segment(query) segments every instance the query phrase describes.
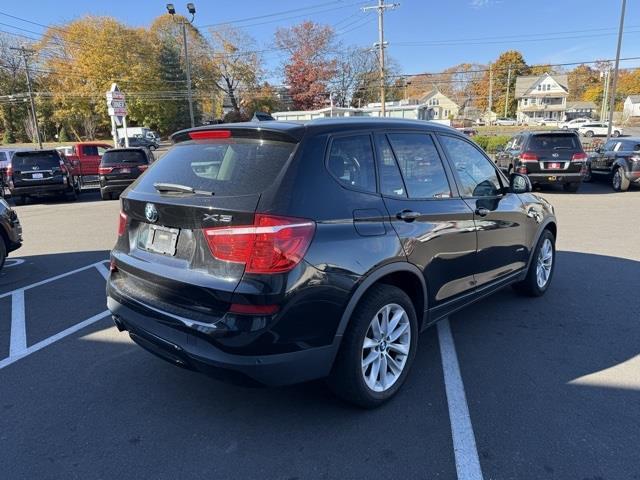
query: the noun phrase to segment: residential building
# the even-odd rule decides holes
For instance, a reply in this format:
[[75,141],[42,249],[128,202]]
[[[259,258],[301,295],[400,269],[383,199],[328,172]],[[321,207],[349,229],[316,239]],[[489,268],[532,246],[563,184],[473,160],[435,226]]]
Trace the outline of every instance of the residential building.
[[577,118],[594,118],[596,113],[597,107],[595,103],[590,101],[573,101],[571,102],[567,102],[565,117],[565,120],[568,121]]
[[[315,110],[307,111],[286,111],[276,112],[272,114],[277,120],[294,121],[299,121],[310,120],[318,118],[343,117],[355,117],[362,116],[377,117],[381,116],[381,103],[372,103],[363,108],[343,107],[327,107]],[[397,118],[427,120],[436,119],[432,118],[434,114],[432,109],[433,105],[404,100],[396,102],[386,102],[385,107],[385,116],[391,118]]]
[[623,118],[627,119],[631,117],[640,117],[640,95],[631,95],[626,98],[624,103],[623,112]]
[[533,122],[546,118],[550,118],[559,121],[564,120],[566,115],[567,99],[569,92],[567,75],[563,74],[559,75],[553,75],[545,73],[538,76],[520,76],[516,78],[515,96],[517,103],[517,121],[525,123]]
[[428,106],[428,116],[427,120],[445,120],[458,117],[460,106],[437,89],[435,89],[420,98],[420,103]]

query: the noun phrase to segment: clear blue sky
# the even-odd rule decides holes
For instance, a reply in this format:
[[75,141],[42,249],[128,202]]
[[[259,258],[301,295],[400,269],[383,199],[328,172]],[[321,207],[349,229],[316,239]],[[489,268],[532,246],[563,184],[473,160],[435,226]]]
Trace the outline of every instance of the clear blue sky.
[[[462,62],[486,63],[506,49],[513,48],[520,50],[528,63],[562,63],[614,57],[621,1],[616,0],[400,0],[400,7],[387,13],[385,27],[390,55],[399,63],[403,73],[435,72]],[[353,0],[196,0],[197,14],[194,24],[199,26],[231,21],[238,26],[243,26],[257,41],[260,48],[272,48],[273,34],[277,27],[290,25],[308,19],[333,25],[344,42],[363,46],[370,45],[377,40],[377,25],[375,12],[363,13],[359,7],[366,3]],[[87,14],[114,16],[131,25],[138,26],[148,25],[156,15],[165,13],[165,2],[157,0],[92,0],[3,0],[0,11],[43,24],[62,23]],[[622,52],[623,57],[640,56],[640,0],[627,0],[626,34]],[[35,31],[43,31],[40,27],[0,15],[0,22]],[[278,52],[268,52],[265,57],[267,64],[277,72]],[[174,2],[179,12],[185,13],[186,0]],[[238,20],[274,14],[280,15],[236,22]],[[0,30],[20,32],[5,25],[0,25]],[[623,67],[640,65],[639,61],[623,63]]]

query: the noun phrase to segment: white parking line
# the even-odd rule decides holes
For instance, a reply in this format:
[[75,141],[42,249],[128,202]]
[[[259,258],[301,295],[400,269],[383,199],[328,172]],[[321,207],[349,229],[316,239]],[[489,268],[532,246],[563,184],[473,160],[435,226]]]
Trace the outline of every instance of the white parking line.
[[473,429],[471,422],[456,351],[448,319],[444,319],[437,324],[444,378],[452,435],[456,468],[458,480],[483,480]]
[[10,345],[10,357],[21,355],[26,350],[27,346],[26,336],[25,315],[24,291],[20,290],[13,294],[11,298],[11,322]]
[[9,357],[0,361],[0,369],[12,364],[25,357],[108,316],[110,312],[106,310],[66,329],[31,346],[27,346],[25,307],[24,291],[28,290],[74,274],[94,268],[106,279],[110,273],[104,263],[106,261],[102,261],[67,272],[32,284],[0,295],[0,299],[11,295],[11,328],[9,350]]

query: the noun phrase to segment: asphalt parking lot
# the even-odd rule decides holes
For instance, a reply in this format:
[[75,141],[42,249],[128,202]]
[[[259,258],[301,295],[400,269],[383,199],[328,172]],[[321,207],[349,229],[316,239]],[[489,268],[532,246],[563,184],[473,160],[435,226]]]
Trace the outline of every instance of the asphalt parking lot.
[[[615,194],[607,184],[589,184],[573,195],[554,190],[540,192],[555,205],[559,220],[558,261],[553,284],[543,299],[522,298],[507,289],[449,318],[453,342],[449,344],[446,325],[425,331],[411,375],[397,398],[377,410],[361,411],[336,400],[320,382],[274,389],[233,386],[171,366],[140,349],[114,327],[106,312],[104,288],[105,260],[115,239],[119,202],[100,202],[98,192],[85,192],[77,203],[46,201],[16,208],[24,228],[25,244],[0,273],[0,478],[126,478],[305,479],[309,478],[538,479],[640,479],[640,247],[640,189]],[[463,397],[453,397],[455,380],[442,374],[460,374]]]

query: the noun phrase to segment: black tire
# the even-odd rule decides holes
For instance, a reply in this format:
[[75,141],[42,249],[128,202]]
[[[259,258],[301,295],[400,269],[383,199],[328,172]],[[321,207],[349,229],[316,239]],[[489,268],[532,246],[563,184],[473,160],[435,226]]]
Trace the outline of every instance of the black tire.
[[105,192],[101,190],[100,193],[101,199],[104,200],[109,200],[111,199],[111,195],[109,192]]
[[594,136],[594,132],[590,130],[588,131],[586,131],[584,135],[587,137],[592,137]]
[[620,132],[617,130],[616,130],[612,132],[612,136],[616,138],[620,136]]
[[71,190],[66,192],[66,197],[67,201],[71,201],[72,202],[77,201],[78,197],[78,195],[75,189],[72,184],[71,189]]
[[590,165],[587,165],[586,168],[586,173],[583,177],[583,180],[581,180],[585,183],[589,183],[593,182],[592,170],[591,169]]
[[26,197],[23,195],[19,195],[14,197],[14,203],[16,206],[23,205],[26,203]]
[[626,176],[624,171],[621,167],[617,167],[614,171],[612,177],[612,188],[616,191],[620,192],[624,192],[628,190],[630,186],[630,180]]
[[571,182],[569,183],[564,183],[563,186],[563,190],[566,192],[574,193],[578,191],[580,184],[579,182]]
[[7,257],[7,248],[4,240],[1,235],[0,238],[0,269],[1,271]]
[[[551,232],[546,229],[543,232],[538,241],[534,250],[526,276],[523,281],[513,284],[513,288],[518,292],[522,294],[534,297],[542,296],[546,291],[551,283],[555,269],[556,261],[555,238]],[[537,260],[541,249],[546,239],[551,240],[552,252],[552,258],[551,271],[546,282],[542,287],[538,284],[537,277]]]
[[[343,338],[339,353],[334,363],[332,371],[327,383],[332,391],[341,398],[351,403],[364,408],[374,408],[379,406],[395,395],[405,381],[415,356],[417,348],[418,326],[415,309],[411,300],[404,291],[394,286],[379,284],[371,287],[359,303],[353,313]],[[409,350],[403,370],[393,385],[386,390],[379,392],[372,390],[365,382],[362,366],[363,343],[371,322],[383,306],[393,304],[401,306],[405,311],[409,320],[410,336]]]

